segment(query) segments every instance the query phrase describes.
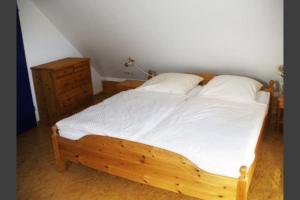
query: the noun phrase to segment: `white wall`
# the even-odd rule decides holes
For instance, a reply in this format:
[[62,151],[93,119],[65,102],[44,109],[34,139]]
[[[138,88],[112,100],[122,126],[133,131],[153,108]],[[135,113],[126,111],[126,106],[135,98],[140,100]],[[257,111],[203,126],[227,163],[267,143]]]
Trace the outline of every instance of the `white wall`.
[[[17,2],[18,6],[22,32],[26,58],[30,83],[37,119],[39,119],[38,114],[36,99],[33,83],[32,76],[30,68],[34,66],[54,60],[66,57],[82,57],[81,53],[74,48],[71,44],[57,29],[44,15],[35,5],[32,1],[28,0],[18,0]],[[92,78],[93,82],[94,94],[102,90],[101,76],[92,68]]]
[[[91,56],[97,65],[96,70],[103,76],[125,78],[123,63],[129,55],[134,57],[140,65],[146,69],[150,68],[159,72],[170,71],[195,72],[204,71],[220,73],[227,73],[247,75],[263,80],[278,79],[277,66],[283,63],[283,0],[141,0],[84,0],[71,0],[32,0],[40,9],[59,29],[82,54]],[[141,73],[135,72],[134,78],[145,78]]]

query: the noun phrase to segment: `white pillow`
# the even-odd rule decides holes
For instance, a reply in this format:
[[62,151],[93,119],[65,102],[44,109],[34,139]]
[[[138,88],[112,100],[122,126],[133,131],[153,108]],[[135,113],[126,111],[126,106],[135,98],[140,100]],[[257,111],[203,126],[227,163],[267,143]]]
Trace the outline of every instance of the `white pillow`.
[[197,96],[203,88],[203,86],[199,85],[190,90],[187,94],[189,97],[193,96]]
[[262,85],[261,83],[253,79],[247,77],[230,75],[218,75],[220,76],[216,76],[205,85],[200,93],[200,95],[201,95],[212,98],[216,98],[226,100],[243,102],[248,101],[255,101],[256,93],[261,89]]
[[137,90],[142,91],[146,91],[163,92],[175,94],[185,94],[190,90],[199,84],[203,79],[203,78],[197,75],[180,73],[162,73],[152,78],[147,81],[141,86],[136,89]]

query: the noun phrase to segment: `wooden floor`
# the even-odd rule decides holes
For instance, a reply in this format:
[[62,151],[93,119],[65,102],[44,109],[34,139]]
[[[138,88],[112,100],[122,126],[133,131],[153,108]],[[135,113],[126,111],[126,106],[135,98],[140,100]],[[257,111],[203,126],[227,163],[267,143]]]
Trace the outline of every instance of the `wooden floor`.
[[[17,199],[44,200],[42,199],[75,200],[79,199],[84,200],[102,199],[100,200],[116,200],[118,199],[127,200],[197,200],[196,199],[133,182],[98,171],[82,166],[74,164],[70,164],[67,171],[63,173],[59,173],[55,169],[50,137],[50,127],[39,125],[38,127],[18,136],[17,141]],[[281,133],[270,128],[267,132],[263,145],[262,155],[258,161],[257,166],[250,189],[248,200],[283,200],[283,138]]]

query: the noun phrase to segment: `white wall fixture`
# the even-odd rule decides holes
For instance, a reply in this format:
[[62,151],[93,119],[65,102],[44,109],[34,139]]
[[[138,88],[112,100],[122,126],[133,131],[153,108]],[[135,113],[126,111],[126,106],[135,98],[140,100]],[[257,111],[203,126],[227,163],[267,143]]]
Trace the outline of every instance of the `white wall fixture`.
[[[147,72],[146,70],[136,64],[135,59],[133,59],[133,58],[129,56],[127,59],[127,60],[124,64],[124,65],[126,68],[130,67],[134,67],[145,75],[146,75],[145,79],[148,78],[152,78],[154,75],[153,71],[151,71],[151,70]],[[129,71],[129,73],[132,77],[134,75],[131,71],[131,74]]]

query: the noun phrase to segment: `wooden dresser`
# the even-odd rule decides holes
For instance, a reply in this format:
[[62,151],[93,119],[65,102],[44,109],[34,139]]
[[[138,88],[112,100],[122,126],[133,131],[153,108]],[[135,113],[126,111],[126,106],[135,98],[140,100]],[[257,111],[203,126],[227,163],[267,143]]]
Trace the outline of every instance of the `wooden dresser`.
[[90,62],[90,58],[65,58],[37,66],[31,68],[32,72],[40,119],[40,122],[50,124],[54,124],[59,120],[75,113],[92,104],[93,92],[91,79]]

